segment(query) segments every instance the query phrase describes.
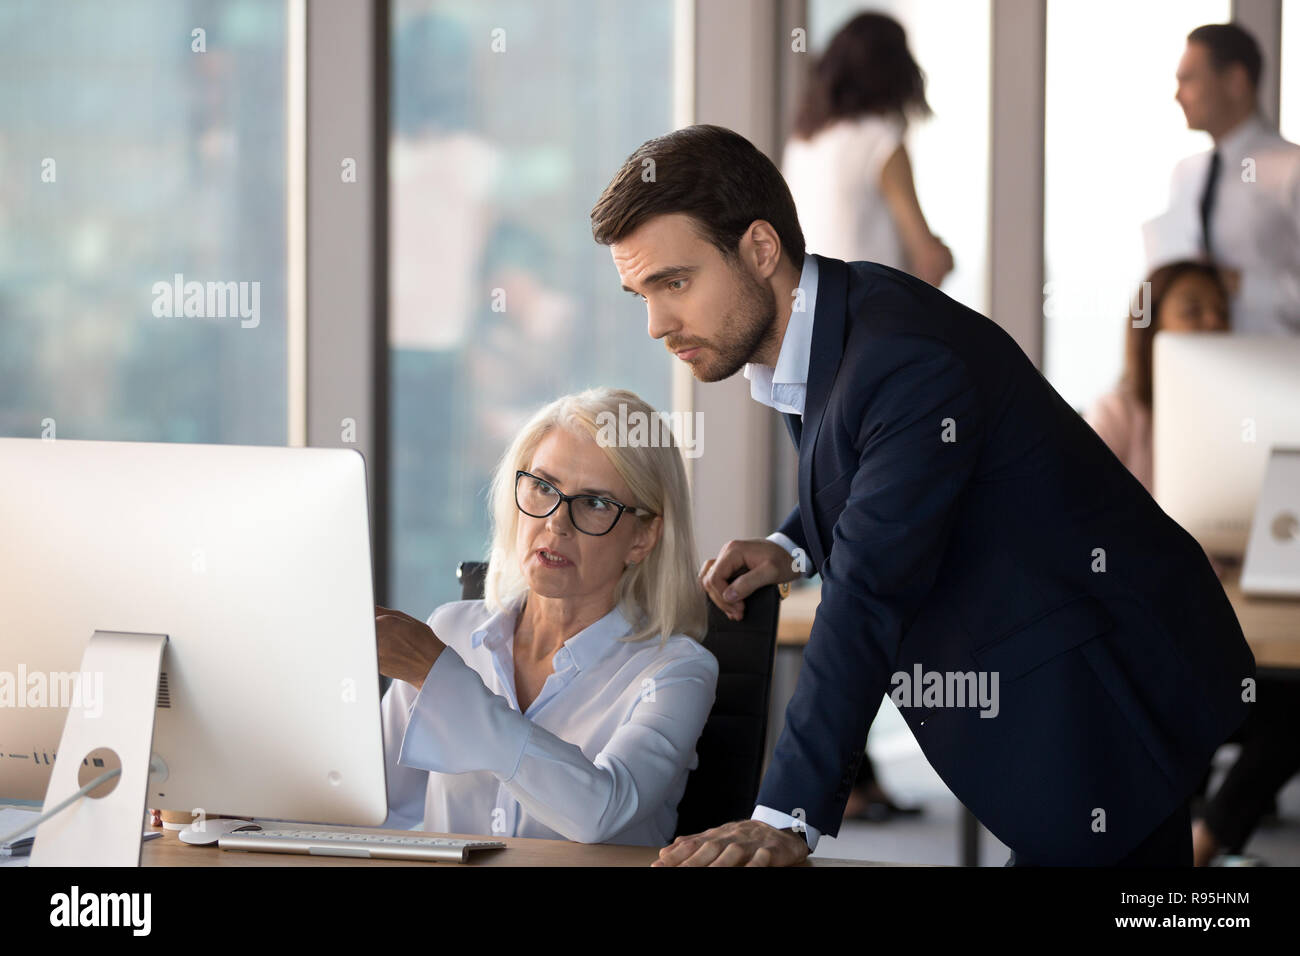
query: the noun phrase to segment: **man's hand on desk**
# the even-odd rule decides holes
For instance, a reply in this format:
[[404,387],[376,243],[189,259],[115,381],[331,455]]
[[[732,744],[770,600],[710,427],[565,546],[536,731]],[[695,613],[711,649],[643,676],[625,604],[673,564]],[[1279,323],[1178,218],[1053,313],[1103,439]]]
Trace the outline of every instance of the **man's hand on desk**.
[[[790,554],[780,545],[767,539],[731,540],[724,545],[716,559],[708,559],[704,564],[699,575],[701,585],[712,600],[731,620],[740,620],[744,613],[744,599],[761,586],[792,581],[802,575],[795,569]],[[748,569],[733,581],[728,580],[742,569]]]
[[399,611],[376,605],[376,633],[380,674],[405,681],[419,689],[445,646],[427,624]]
[[659,858],[651,866],[787,866],[802,863],[810,854],[805,836],[786,830],[779,830],[758,820],[745,820],[730,823],[706,831],[700,834],[679,837],[670,845],[660,850]]

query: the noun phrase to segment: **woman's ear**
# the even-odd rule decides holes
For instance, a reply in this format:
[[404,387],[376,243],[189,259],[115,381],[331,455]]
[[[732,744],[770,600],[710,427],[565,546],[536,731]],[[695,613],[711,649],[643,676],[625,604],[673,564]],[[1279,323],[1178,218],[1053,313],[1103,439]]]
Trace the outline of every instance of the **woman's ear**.
[[637,532],[632,545],[625,556],[625,565],[629,566],[640,563],[651,553],[657,544],[662,532],[663,520],[662,516],[657,515],[648,521],[638,520]]

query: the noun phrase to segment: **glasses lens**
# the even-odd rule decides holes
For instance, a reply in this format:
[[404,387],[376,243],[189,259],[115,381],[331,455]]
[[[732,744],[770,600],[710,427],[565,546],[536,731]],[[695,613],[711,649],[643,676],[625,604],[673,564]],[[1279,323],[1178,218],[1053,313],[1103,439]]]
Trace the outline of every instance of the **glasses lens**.
[[521,511],[535,517],[545,517],[553,510],[559,498],[556,489],[546,482],[527,474],[518,474],[516,482],[516,502]]
[[588,534],[601,535],[607,532],[612,528],[620,513],[618,508],[607,500],[592,496],[579,496],[572,501],[572,511],[574,522],[578,529]]

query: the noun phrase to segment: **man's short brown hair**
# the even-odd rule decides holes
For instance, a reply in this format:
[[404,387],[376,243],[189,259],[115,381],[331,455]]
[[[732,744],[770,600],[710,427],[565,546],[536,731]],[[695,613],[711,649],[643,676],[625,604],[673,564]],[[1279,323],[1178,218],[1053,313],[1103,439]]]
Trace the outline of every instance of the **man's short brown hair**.
[[1257,89],[1262,69],[1262,56],[1258,43],[1252,35],[1235,23],[1203,25],[1193,30],[1187,37],[1188,42],[1203,44],[1207,49],[1215,72],[1221,72],[1233,64],[1240,64],[1244,69],[1252,89]]
[[593,236],[602,246],[617,243],[656,215],[682,213],[695,220],[702,236],[730,259],[736,257],[740,238],[755,220],[766,220],[778,234],[785,254],[797,269],[802,269],[805,244],[791,192],[776,166],[748,140],[733,131],[714,125],[693,125],[647,141],[630,156],[610,182],[591,212]]

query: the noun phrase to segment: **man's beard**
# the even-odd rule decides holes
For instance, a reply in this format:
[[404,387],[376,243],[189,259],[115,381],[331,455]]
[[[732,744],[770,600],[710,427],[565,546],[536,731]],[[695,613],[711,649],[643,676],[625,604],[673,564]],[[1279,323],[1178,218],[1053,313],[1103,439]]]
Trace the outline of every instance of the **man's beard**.
[[740,280],[741,298],[735,309],[729,312],[723,325],[727,340],[708,344],[706,348],[717,352],[716,358],[707,364],[703,361],[693,364],[692,371],[700,382],[715,382],[729,378],[751,361],[756,354],[768,348],[775,340],[777,314],[775,294],[771,287],[759,281],[738,262],[734,268]]

